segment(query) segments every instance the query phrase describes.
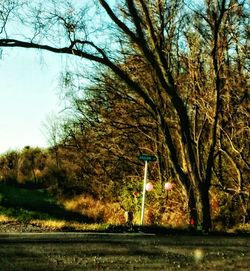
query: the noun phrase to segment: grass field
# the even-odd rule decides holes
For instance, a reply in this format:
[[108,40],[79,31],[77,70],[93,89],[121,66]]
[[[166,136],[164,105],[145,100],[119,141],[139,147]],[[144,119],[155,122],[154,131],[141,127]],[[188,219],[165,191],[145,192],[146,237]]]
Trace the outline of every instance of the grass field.
[[[172,228],[166,225],[147,225],[142,227],[137,225],[125,225],[124,212],[119,208],[118,203],[103,203],[93,198],[89,197],[78,196],[70,199],[66,199],[58,201],[54,198],[50,196],[46,190],[38,189],[31,189],[0,183],[0,232],[33,232],[56,231],[79,231],[110,232],[137,232],[141,231],[150,233],[164,233],[185,234],[190,232],[188,226],[180,228]],[[250,233],[250,224],[245,224],[230,232],[243,233]]]
[[249,270],[250,256],[249,238],[230,237],[194,236],[183,236],[132,234],[86,234],[62,233],[60,234],[44,234],[0,235],[0,262],[1,270],[9,271],[20,270],[88,270],[196,270]]
[[88,223],[93,222],[90,218],[81,214],[67,210],[63,206],[59,204],[44,190],[34,190],[19,188],[12,186],[4,184],[0,184],[0,215],[14,219],[18,221],[27,222],[34,220],[52,221],[73,221],[85,223],[88,222]]

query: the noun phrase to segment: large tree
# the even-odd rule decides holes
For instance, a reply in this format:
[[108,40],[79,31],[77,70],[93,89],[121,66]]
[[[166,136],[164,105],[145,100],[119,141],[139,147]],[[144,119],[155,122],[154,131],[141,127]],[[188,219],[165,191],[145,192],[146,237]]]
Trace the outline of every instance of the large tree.
[[[249,5],[244,1],[218,0],[214,1],[206,0],[202,5],[202,9],[196,8],[191,12],[185,7],[183,1],[173,0],[169,1],[131,0],[125,0],[115,4],[111,1],[99,0],[99,5],[79,6],[59,1],[51,1],[45,4],[36,2],[31,8],[31,16],[27,7],[19,12],[14,10],[22,1],[6,1],[2,2],[2,10],[0,19],[1,29],[0,47],[20,47],[47,50],[52,52],[73,55],[105,66],[131,90],[131,97],[137,96],[142,104],[150,112],[158,126],[164,142],[168,147],[169,155],[178,178],[186,190],[190,212],[190,217],[196,224],[201,224],[204,230],[209,230],[211,226],[211,220],[209,194],[212,180],[219,135],[220,131],[224,131],[222,124],[223,116],[224,93],[228,91],[225,77],[228,78],[225,54],[234,52],[236,56],[240,49],[236,45],[228,48],[226,41],[234,40],[235,31],[229,27],[232,20],[236,20],[249,38],[246,21]],[[21,19],[25,36],[21,40],[9,34],[9,20],[13,11],[17,13],[15,20]],[[137,74],[137,70],[128,69],[126,63],[128,56],[135,56],[148,71],[144,80]],[[233,63],[238,63],[239,71],[245,78],[249,65],[249,58],[245,57],[243,62],[237,58],[229,60]],[[235,43],[241,45],[247,41],[245,36]],[[247,42],[241,49],[249,50]],[[249,89],[249,84],[244,87]]]

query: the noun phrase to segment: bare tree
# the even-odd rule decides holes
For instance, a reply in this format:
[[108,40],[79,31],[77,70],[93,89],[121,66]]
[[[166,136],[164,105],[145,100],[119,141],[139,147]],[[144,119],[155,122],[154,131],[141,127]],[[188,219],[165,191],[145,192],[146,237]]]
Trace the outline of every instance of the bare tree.
[[[159,127],[162,138],[168,147],[169,154],[176,173],[187,193],[190,216],[196,225],[201,224],[204,230],[209,230],[211,226],[209,191],[211,184],[221,119],[223,118],[222,109],[222,94],[225,88],[224,54],[226,50],[224,41],[228,36],[227,26],[232,15],[235,11],[240,12],[247,4],[243,2],[221,0],[204,2],[203,11],[195,10],[197,22],[193,27],[200,39],[208,45],[200,47],[209,61],[200,60],[193,63],[187,53],[184,22],[186,17],[183,1],[162,1],[126,0],[122,1],[116,6],[104,0],[99,0],[99,7],[93,6],[75,8],[71,5],[53,1],[46,7],[41,4],[33,7],[33,15],[30,20],[22,20],[26,23],[32,23],[34,30],[30,38],[17,39],[6,35],[0,39],[0,47],[20,47],[47,50],[52,52],[72,55],[92,61],[107,67],[141,99],[144,105],[151,114]],[[148,68],[147,77],[143,80],[137,76],[137,70],[127,69],[125,61],[128,55],[136,55]],[[98,10],[107,21],[103,22],[99,16],[100,27],[93,27],[97,24],[88,23],[92,16],[92,22],[98,18],[93,15],[93,8]],[[203,86],[200,76],[205,72],[196,73],[197,68],[205,70],[210,79]],[[192,72],[189,79],[198,81],[191,84],[192,88],[185,87],[185,75]],[[199,94],[193,103],[187,104],[189,97],[193,97],[195,93]],[[204,94],[208,89],[208,93],[202,101],[199,92],[200,88]],[[109,39],[115,42],[109,46],[102,41]],[[201,116],[200,104],[208,112],[203,111],[204,117]],[[198,65],[193,73],[189,65]],[[154,86],[147,84],[147,79],[154,82]],[[6,24],[8,18],[3,17],[2,21]],[[198,49],[197,56],[202,55]],[[97,37],[102,34],[103,40]]]

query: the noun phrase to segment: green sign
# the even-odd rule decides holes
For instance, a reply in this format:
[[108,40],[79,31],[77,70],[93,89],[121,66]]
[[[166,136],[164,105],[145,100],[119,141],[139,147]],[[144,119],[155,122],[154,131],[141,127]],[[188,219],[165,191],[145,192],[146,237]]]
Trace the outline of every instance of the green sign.
[[157,159],[157,157],[153,155],[151,155],[143,154],[139,156],[139,160],[144,161],[156,161]]

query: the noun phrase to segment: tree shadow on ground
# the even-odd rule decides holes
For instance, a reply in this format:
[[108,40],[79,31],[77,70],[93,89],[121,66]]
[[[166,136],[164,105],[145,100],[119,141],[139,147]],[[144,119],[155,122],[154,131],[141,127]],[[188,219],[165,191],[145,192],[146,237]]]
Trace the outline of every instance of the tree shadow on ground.
[[63,206],[59,204],[44,190],[32,190],[21,188],[16,187],[4,184],[0,184],[0,213],[13,217],[19,220],[43,219],[54,219],[87,223],[91,223],[94,222],[92,218],[88,217],[79,213],[67,210]]

